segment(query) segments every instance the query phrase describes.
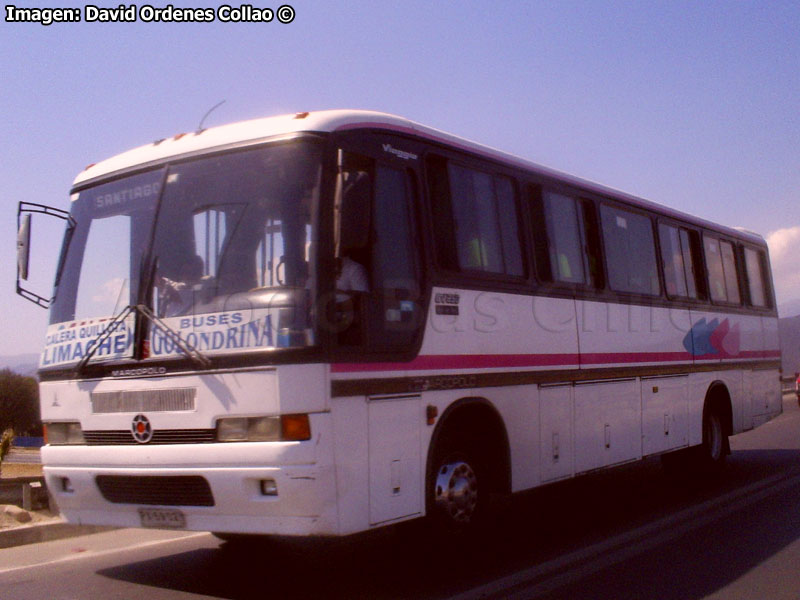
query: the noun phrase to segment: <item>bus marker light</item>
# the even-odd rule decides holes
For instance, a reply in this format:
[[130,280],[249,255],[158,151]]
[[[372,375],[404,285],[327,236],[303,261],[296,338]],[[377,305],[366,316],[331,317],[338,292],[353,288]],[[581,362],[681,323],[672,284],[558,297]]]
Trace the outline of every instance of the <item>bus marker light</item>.
[[309,418],[307,414],[296,414],[292,415],[281,415],[281,439],[285,441],[302,441],[311,439]]
[[433,405],[427,405],[426,410],[426,417],[427,425],[431,426],[435,424],[436,419],[438,416],[438,408]]

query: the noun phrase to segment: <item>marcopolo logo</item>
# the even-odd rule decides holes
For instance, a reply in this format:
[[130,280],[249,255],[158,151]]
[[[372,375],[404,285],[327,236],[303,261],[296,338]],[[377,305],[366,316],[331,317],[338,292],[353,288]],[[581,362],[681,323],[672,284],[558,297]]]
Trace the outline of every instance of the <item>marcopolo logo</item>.
[[133,418],[131,429],[133,437],[136,442],[144,444],[150,442],[153,436],[153,431],[149,420],[144,414],[138,414]]

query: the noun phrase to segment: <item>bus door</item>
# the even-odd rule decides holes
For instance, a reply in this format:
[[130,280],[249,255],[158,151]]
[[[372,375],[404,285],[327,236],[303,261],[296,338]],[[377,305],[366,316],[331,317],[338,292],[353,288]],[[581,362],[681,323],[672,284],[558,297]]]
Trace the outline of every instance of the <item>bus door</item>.
[[[389,363],[386,380],[405,374],[404,361],[412,359],[419,345],[424,311],[422,296],[420,244],[418,234],[418,190],[416,170],[416,152],[404,150],[403,141],[367,136],[367,143],[356,150],[340,150],[335,217],[337,328],[335,343],[342,359],[348,362],[363,362],[367,370],[370,362]],[[398,393],[388,388],[384,390],[372,390],[365,397],[368,422],[370,525],[423,513],[424,504],[423,465],[420,440],[423,418],[422,397],[418,394]]]
[[417,184],[414,170],[407,165],[387,160],[381,160],[359,153],[344,151],[340,153],[340,171],[337,196],[335,248],[336,256],[335,292],[338,306],[336,345],[349,353],[355,352],[367,359],[381,355],[387,358],[410,357],[417,344],[422,323],[421,262],[416,224],[417,204]]

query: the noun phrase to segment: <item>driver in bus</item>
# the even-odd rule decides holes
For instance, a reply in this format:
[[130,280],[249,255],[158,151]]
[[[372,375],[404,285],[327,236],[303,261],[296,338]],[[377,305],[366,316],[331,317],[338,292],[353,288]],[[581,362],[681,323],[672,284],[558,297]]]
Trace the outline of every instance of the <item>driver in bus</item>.
[[202,281],[204,272],[204,262],[200,256],[195,255],[181,266],[177,281],[162,276],[159,281],[160,303],[162,308],[159,312],[165,317],[175,316],[185,313],[193,305],[195,292]]
[[367,273],[365,267],[348,256],[342,256],[337,262],[337,272],[336,287],[337,291],[360,292],[369,292],[369,286]]

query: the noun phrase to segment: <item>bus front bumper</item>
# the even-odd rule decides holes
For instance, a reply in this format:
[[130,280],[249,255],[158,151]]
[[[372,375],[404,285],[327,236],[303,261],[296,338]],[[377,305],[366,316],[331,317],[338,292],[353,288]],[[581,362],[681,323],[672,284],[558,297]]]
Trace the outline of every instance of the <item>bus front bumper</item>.
[[[335,470],[332,465],[312,464],[291,464],[291,448],[276,448],[275,444],[213,444],[188,446],[184,448],[148,447],[146,464],[123,455],[142,449],[90,447],[70,447],[48,448],[44,454],[44,473],[48,488],[67,522],[124,527],[162,527],[215,532],[288,535],[337,535]],[[116,464],[107,464],[112,455]],[[294,453],[299,457],[306,453]]]

